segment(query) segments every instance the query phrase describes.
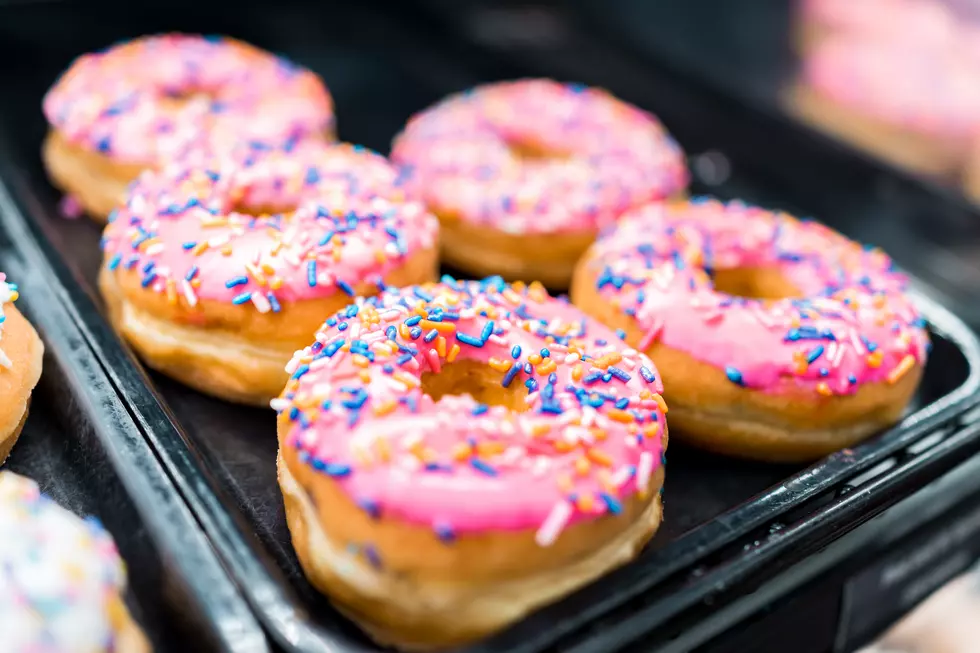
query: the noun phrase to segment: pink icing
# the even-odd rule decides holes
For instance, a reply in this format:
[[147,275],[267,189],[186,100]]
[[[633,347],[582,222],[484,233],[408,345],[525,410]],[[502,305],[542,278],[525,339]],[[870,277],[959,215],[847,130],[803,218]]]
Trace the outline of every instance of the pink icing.
[[[147,171],[130,188],[125,206],[113,212],[101,240],[108,269],[140,269],[145,287],[194,306],[199,298],[252,304],[260,312],[277,311],[281,302],[299,301],[344,292],[350,294],[358,282],[382,278],[418,251],[434,247],[439,222],[418,203],[406,200],[396,171],[381,156],[360,147],[306,142],[294,148],[241,147],[229,154],[209,156],[197,154],[158,171]],[[242,207],[278,211],[258,217],[239,212]]]
[[831,30],[849,33],[860,40],[873,39],[885,39],[899,43],[906,47],[947,47],[957,35],[957,26],[954,14],[943,4],[934,0],[806,0],[802,5],[803,20]]
[[[654,340],[723,370],[734,383],[769,393],[803,386],[823,395],[854,393],[863,383],[896,381],[914,365],[924,363],[929,345],[925,324],[904,291],[907,281],[883,252],[864,248],[820,224],[736,203],[701,199],[680,205],[652,204],[629,212],[614,229],[599,238],[590,254],[599,273],[597,286],[603,298],[635,318],[646,337],[640,348],[645,350]],[[715,291],[705,269],[728,269],[747,267],[776,268],[805,298],[767,301],[734,297]]]
[[[600,90],[546,80],[524,80],[482,86],[447,99],[413,118],[393,144],[392,160],[412,171],[412,185],[437,212],[448,212],[478,224],[489,224],[508,233],[530,233],[590,231],[635,204],[676,194],[684,188],[688,179],[683,153],[655,117]],[[529,144],[556,156],[523,159],[512,149],[515,144]]]
[[[666,415],[656,369],[647,357],[629,348],[609,330],[589,320],[567,302],[550,298],[542,289],[507,285],[497,277],[481,282],[453,282],[387,290],[378,297],[361,299],[325,323],[312,346],[298,353],[287,368],[293,378],[273,407],[293,421],[284,444],[299,449],[301,460],[333,478],[368,511],[433,527],[442,538],[456,533],[535,528],[541,545],[550,543],[565,524],[621,510],[621,500],[647,487],[651,475],[662,463],[661,437]],[[527,410],[517,414],[501,406],[483,406],[468,395],[443,397],[437,403],[418,386],[422,374],[463,359],[483,362],[499,372],[502,385],[528,391]]]
[[[197,146],[222,151],[242,141],[255,140],[276,144],[310,135],[322,135],[333,126],[332,99],[316,75],[285,60],[242,43],[224,38],[172,34],[146,37],[78,58],[44,98],[44,111],[51,125],[67,140],[126,163],[156,165]],[[173,95],[192,95],[188,102],[174,102]]]
[[977,65],[970,58],[957,56],[949,50],[912,49],[899,45],[891,45],[842,36],[829,39],[819,44],[804,60],[804,80],[816,90],[837,102],[892,123],[924,132],[949,137],[968,136],[976,132],[977,118],[980,113],[980,88]]

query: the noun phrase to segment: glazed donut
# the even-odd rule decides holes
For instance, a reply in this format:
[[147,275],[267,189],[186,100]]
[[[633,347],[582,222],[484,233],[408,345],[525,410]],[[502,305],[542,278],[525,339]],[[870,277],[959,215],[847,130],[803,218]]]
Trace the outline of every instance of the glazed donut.
[[35,330],[12,304],[18,297],[17,287],[7,282],[5,274],[0,273],[0,465],[6,460],[26,421],[31,394],[40,379],[44,346]]
[[844,36],[824,40],[804,58],[802,78],[790,90],[787,97],[788,108],[801,120],[870,152],[900,167],[934,177],[951,177],[957,174],[965,161],[970,144],[976,140],[980,110],[980,84],[976,83],[976,64],[965,56],[958,56],[948,50],[917,50]]
[[0,472],[0,631],[3,635],[3,650],[16,652],[53,651],[60,653],[148,653],[150,647],[140,628],[132,619],[123,601],[125,571],[110,535],[93,519],[81,520],[42,495],[34,482],[9,472]]
[[49,175],[56,186],[75,198],[88,214],[102,222],[122,201],[126,186],[145,169],[158,167],[192,148],[225,149],[244,140],[258,140],[275,145],[307,137],[322,138],[331,136],[333,129],[332,99],[316,74],[244,43],[226,38],[172,34],[146,37],[78,58],[45,96],[43,106],[50,128],[41,153]]
[[667,433],[662,387],[652,362],[565,302],[550,298],[539,284],[507,286],[498,276],[481,282],[444,280],[440,283],[386,291],[374,298],[360,299],[327,321],[312,344],[290,361],[291,380],[273,405],[279,413],[279,478],[294,546],[308,579],[379,642],[409,649],[434,648],[469,642],[504,626],[632,559],[659,526]]
[[538,280],[550,286],[567,287],[575,262],[593,241],[599,226],[633,205],[682,193],[688,180],[683,153],[655,117],[617,99],[602,90],[538,79],[486,85],[447,99],[413,118],[393,144],[392,161],[407,168],[410,186],[442,222],[441,254],[446,263],[477,276],[496,274],[527,281]]
[[587,313],[625,332],[625,340],[654,359],[662,371],[677,437],[707,449],[732,456],[784,462],[808,461],[852,445],[900,419],[919,382],[929,346],[925,324],[904,291],[907,282],[883,252],[866,249],[819,224],[735,202],[700,200],[672,205],[652,204],[627,213],[616,228],[604,233],[579,264],[572,287],[572,300]]
[[306,346],[324,318],[346,305],[354,295],[370,295],[386,284],[408,285],[436,278],[438,222],[420,203],[406,200],[397,172],[379,155],[356,146],[308,142],[292,148],[241,147],[232,153],[169,166],[161,172],[145,172],[129,191],[125,206],[112,214],[103,236],[104,264],[98,281],[111,321],[148,365],[203,392],[234,401],[264,406],[280,393],[288,378],[283,369],[295,350]]

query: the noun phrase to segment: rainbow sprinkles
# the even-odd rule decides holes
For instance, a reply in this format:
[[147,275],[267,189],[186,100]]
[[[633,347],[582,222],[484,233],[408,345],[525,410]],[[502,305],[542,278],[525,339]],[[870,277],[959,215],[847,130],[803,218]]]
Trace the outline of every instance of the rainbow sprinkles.
[[[281,436],[283,446],[297,450],[300,461],[332,479],[372,517],[390,517],[429,527],[448,545],[457,537],[492,530],[533,530],[539,546],[552,545],[570,523],[623,511],[623,502],[637,495],[645,498],[652,476],[663,464],[667,411],[656,369],[649,358],[624,344],[615,333],[586,318],[565,301],[549,297],[540,285],[506,284],[499,277],[473,283],[444,277],[441,283],[386,290],[376,297],[359,299],[321,326],[314,344],[297,353],[286,369],[292,376],[285,390],[271,405],[289,422]],[[474,396],[510,399],[485,404],[466,393],[433,399],[425,390],[429,379],[456,365],[470,365],[489,387],[471,389]]]

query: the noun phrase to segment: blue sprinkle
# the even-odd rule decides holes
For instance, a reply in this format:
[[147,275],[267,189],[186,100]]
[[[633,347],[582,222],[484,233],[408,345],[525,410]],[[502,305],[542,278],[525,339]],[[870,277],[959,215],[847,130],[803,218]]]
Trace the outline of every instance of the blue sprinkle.
[[345,293],[350,296],[354,296],[355,292],[347,282],[339,279],[335,283],[338,288],[339,288]]
[[471,466],[475,469],[489,476],[497,476],[497,470],[486,462],[478,458],[474,457],[469,460]]
[[656,377],[650,369],[645,366],[640,366],[640,372],[641,376],[647,383],[651,383],[655,381]]
[[106,153],[111,150],[111,142],[110,137],[106,136],[96,141],[96,148],[99,152]]
[[858,384],[857,383],[857,379],[855,375],[852,374],[848,376],[848,383],[852,385]]
[[590,385],[597,382],[602,379],[603,373],[599,371],[595,371],[585,376],[582,380],[583,385]]
[[483,328],[481,334],[480,339],[485,343],[493,332],[494,326],[494,322],[491,320],[486,323]]
[[457,332],[456,337],[457,337],[457,341],[470,346],[481,348],[484,346],[484,342],[479,339],[462,332]]
[[107,267],[111,271],[116,270],[120,264],[122,257],[120,254],[116,254],[111,258]]
[[622,512],[622,505],[616,498],[605,492],[601,492],[599,496],[605,504],[608,510],[612,514],[617,515]]
[[536,391],[538,387],[537,381],[533,378],[528,378],[524,385],[528,388],[530,394]]
[[821,345],[819,345],[807,353],[807,363],[811,364],[821,356],[824,352],[824,347]]
[[629,381],[631,377],[627,372],[619,368],[611,365],[608,369],[608,373],[614,377],[625,383]]
[[520,346],[519,345],[515,345],[511,350],[511,354],[512,358],[516,360],[520,357],[522,351]]
[[430,343],[438,337],[439,333],[437,329],[433,329],[425,335],[423,339],[426,343]]
[[478,416],[486,413],[489,409],[488,405],[484,404],[477,404],[472,410],[472,416]]
[[339,331],[345,331],[349,326],[347,322],[341,322],[337,327]]
[[626,409],[629,405],[629,399],[624,397],[619,399],[615,403],[615,407],[620,410]]
[[188,241],[190,242],[184,242],[181,247],[185,250],[189,250],[192,249],[197,246],[197,243],[192,241]]
[[422,331],[421,327],[412,327],[409,331],[411,339],[414,340],[418,339],[422,335]]
[[315,287],[317,284],[317,268],[315,260],[309,260],[307,266],[307,281],[309,287]]
[[225,288],[233,288],[240,285],[244,285],[248,283],[248,278],[245,276],[238,276],[230,279],[225,282]]
[[409,327],[415,326],[423,319],[420,315],[415,315],[408,318],[404,321],[404,324]]
[[547,358],[550,357],[550,351],[546,348],[542,348],[539,353],[543,358]]
[[726,375],[730,381],[740,386],[744,386],[742,374],[737,368],[730,366],[726,366],[725,371]]
[[447,522],[441,520],[434,523],[433,528],[438,538],[445,543],[452,543],[455,539],[455,532],[451,525]]
[[320,178],[319,172],[316,168],[311,166],[308,169],[305,176],[305,183],[311,185],[319,182]]
[[616,334],[620,339],[621,340],[625,340],[627,335],[624,329],[618,329],[616,330]]
[[336,352],[342,348],[345,343],[345,339],[341,337],[331,343],[325,348],[323,352],[325,356],[329,358],[336,354]]
[[300,378],[308,372],[310,368],[308,364],[304,364],[299,366],[296,370],[291,376],[290,378],[295,380]]
[[401,366],[409,362],[413,358],[412,354],[408,353],[403,353],[396,361],[397,365]]
[[416,286],[414,289],[415,296],[425,301],[430,302],[434,300],[434,297],[430,294],[421,289],[420,287]]
[[329,231],[323,235],[320,240],[318,244],[321,247],[327,245],[333,237],[335,233],[334,231]]
[[142,269],[145,274],[148,274],[155,267],[155,263],[154,261],[150,261],[144,265]]
[[351,472],[351,468],[349,465],[336,463],[330,463],[325,466],[324,472],[329,475],[335,477],[341,477],[348,476]]
[[273,292],[268,292],[266,296],[270,304],[272,312],[277,313],[281,311],[281,305],[276,297]]
[[189,282],[193,280],[196,275],[198,274],[199,270],[198,266],[194,265],[188,271],[185,276],[185,280]]
[[519,364],[515,364],[510,368],[504,376],[501,384],[504,388],[509,387],[510,384],[521,370],[521,366]]
[[157,273],[152,271],[144,277],[141,283],[142,287],[145,288],[149,286],[157,277]]

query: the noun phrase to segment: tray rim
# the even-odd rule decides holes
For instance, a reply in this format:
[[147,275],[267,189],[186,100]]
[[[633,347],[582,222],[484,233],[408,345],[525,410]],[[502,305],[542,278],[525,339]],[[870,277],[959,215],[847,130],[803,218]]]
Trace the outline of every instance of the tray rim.
[[[0,172],[0,223],[9,235],[12,248],[22,257],[25,267],[31,275],[32,292],[21,300],[29,305],[40,305],[44,308],[31,311],[34,323],[44,336],[46,351],[57,360],[76,399],[90,421],[96,435],[103,443],[110,464],[146,525],[147,531],[167,563],[167,568],[176,571],[187,586],[202,617],[207,619],[216,643],[229,653],[269,653],[266,637],[209,543],[196,518],[173,483],[168,472],[133,419],[130,408],[115,387],[100,357],[91,346],[76,309],[45,246],[31,231],[7,184],[7,177]],[[6,161],[0,157],[0,171]],[[0,150],[4,144],[0,134]]]

